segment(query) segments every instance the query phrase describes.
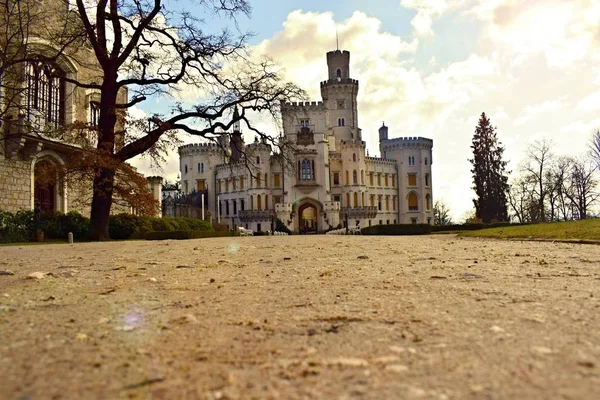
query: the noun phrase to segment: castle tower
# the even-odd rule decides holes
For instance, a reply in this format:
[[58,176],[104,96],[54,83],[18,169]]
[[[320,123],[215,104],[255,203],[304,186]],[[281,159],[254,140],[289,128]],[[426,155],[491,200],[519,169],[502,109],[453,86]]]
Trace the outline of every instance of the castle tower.
[[[234,162],[239,161],[243,153],[244,146],[244,142],[243,140],[239,121],[235,121],[233,125],[233,132],[231,136],[230,144],[231,152],[231,161]],[[236,105],[234,112],[233,119],[235,120],[239,118],[239,113]]]
[[384,122],[380,128],[379,127],[379,132],[380,152],[380,157],[384,159],[386,158],[385,149],[385,143],[388,139],[388,127],[386,127]]
[[335,50],[327,53],[328,72],[329,76],[327,81],[321,82],[321,93],[326,110],[326,125],[328,129],[328,133],[335,135],[336,147],[340,145],[342,141],[348,141],[353,139],[360,140],[360,131],[358,127],[357,97],[359,86],[358,81],[350,77],[350,53],[346,51]]

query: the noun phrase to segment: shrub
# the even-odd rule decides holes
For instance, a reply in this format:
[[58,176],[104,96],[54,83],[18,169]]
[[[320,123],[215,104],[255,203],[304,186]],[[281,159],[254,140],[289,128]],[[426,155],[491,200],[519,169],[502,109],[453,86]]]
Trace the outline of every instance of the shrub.
[[14,214],[9,212],[0,211],[0,242],[4,243],[28,241],[34,236],[34,230],[33,211],[26,211],[22,210]]
[[109,234],[112,239],[118,240],[122,240],[129,239],[139,228],[139,217],[131,214],[121,213],[123,214],[113,215],[109,217]]
[[428,224],[396,224],[394,225],[376,225],[368,227],[363,228],[360,232],[364,235],[421,235],[430,234],[432,230],[432,226]]
[[156,231],[154,232],[149,232],[144,235],[146,240],[182,240],[203,238],[222,237],[236,236],[239,235],[232,232],[218,231]]
[[488,224],[478,223],[471,223],[452,225],[443,225],[433,226],[433,232],[458,231],[469,231],[485,229],[490,228],[502,227],[524,225],[522,224],[513,224],[509,222],[499,222],[497,223]]

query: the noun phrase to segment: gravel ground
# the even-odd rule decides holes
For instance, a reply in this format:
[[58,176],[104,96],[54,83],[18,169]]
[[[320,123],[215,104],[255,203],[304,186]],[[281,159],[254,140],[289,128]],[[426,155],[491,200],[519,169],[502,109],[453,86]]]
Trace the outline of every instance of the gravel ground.
[[312,236],[228,238],[155,242],[126,242],[0,247],[0,399],[272,399],[595,399],[600,397],[600,246],[472,239],[436,235],[423,237]]

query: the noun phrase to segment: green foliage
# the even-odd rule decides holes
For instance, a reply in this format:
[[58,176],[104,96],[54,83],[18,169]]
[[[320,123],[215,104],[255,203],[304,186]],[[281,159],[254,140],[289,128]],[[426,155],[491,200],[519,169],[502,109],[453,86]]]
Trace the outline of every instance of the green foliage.
[[361,233],[364,235],[424,235],[432,233],[432,226],[428,224],[396,224],[394,225],[376,225],[368,227],[361,229]]
[[495,223],[488,224],[478,223],[470,223],[449,225],[439,226],[433,226],[432,229],[433,232],[464,231],[470,231],[486,229],[491,228],[502,227],[517,226],[523,224],[517,224],[506,222],[499,222]]
[[205,231],[175,231],[149,232],[144,235],[146,240],[182,240],[203,238],[224,237],[235,236],[239,235],[239,233],[220,231]]
[[469,160],[472,165],[473,183],[473,188],[477,196],[474,200],[477,218],[481,218],[484,223],[488,223],[494,220],[499,221],[508,221],[507,194],[509,188],[506,170],[507,162],[503,161],[502,157],[504,149],[497,139],[496,127],[492,126],[490,121],[483,112],[475,130],[472,142],[473,158]]
[[0,242],[22,242],[29,241],[35,238],[37,229],[43,232],[46,239],[55,239],[66,240],[70,231],[76,240],[87,240],[89,233],[90,223],[89,219],[74,211],[64,214],[59,212],[47,213],[41,215],[39,227],[35,227],[34,212],[30,210],[21,210],[13,214],[9,212],[0,212]]
[[[135,238],[143,238],[146,233],[154,231],[195,231],[210,232],[214,231],[210,222],[191,218],[180,218],[176,219],[145,216],[138,216],[126,213],[109,216],[109,233],[111,238],[115,240],[123,240]],[[65,214],[58,212],[42,214],[38,229],[42,231],[46,239],[54,239],[67,240],[69,231],[73,234],[75,240],[85,240],[89,239],[90,220],[77,212],[72,211]],[[0,243],[19,242],[26,242],[34,239],[36,235],[36,228],[34,218],[34,212],[30,210],[13,213],[0,211]]]
[[486,229],[469,232],[463,232],[459,234],[462,236],[469,236],[499,238],[519,238],[534,239],[557,240],[583,240],[600,241],[600,219],[589,219],[587,220],[533,224],[513,224],[509,226]]
[[0,211],[0,243],[20,242],[27,241],[32,238],[34,233],[33,220],[33,211],[19,211],[15,214],[8,212]]
[[136,238],[139,239],[145,238],[145,235],[150,232],[198,231],[212,232],[214,230],[210,222],[191,218],[178,218],[174,219],[166,217],[161,218],[146,216],[137,216],[129,214],[120,214],[109,217],[109,234],[112,239],[120,240]]

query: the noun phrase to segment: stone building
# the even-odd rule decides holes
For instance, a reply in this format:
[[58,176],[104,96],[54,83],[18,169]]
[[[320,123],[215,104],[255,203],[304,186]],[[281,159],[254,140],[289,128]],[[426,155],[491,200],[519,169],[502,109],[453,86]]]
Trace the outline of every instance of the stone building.
[[[242,226],[257,231],[274,229],[276,219],[280,219],[290,230],[301,233],[320,232],[340,226],[387,224],[433,223],[432,204],[432,140],[420,137],[390,138],[388,127],[384,124],[379,130],[379,144],[381,158],[368,156],[358,120],[357,96],[360,83],[350,76],[350,52],[337,50],[327,53],[328,79],[320,83],[322,102],[283,103],[282,111],[284,139],[295,144],[291,163],[272,151],[271,146],[259,140],[245,145],[238,125],[220,144],[205,143],[185,145],[179,148],[182,189],[185,193],[203,191],[207,200],[204,204],[217,218],[233,227]],[[231,149],[227,155],[221,150],[222,145]]]
[[[68,183],[56,171],[58,166],[64,165],[69,156],[80,150],[82,138],[69,133],[68,127],[77,122],[93,128],[98,125],[99,109],[95,104],[100,98],[100,91],[76,86],[72,81],[87,82],[101,82],[102,71],[95,61],[92,47],[77,42],[61,51],[56,43],[60,32],[68,23],[75,23],[76,19],[68,19],[69,3],[62,0],[9,0],[0,11],[0,24],[4,33],[0,36],[0,47],[3,54],[13,55],[13,62],[26,53],[28,59],[39,59],[35,61],[6,63],[1,70],[0,81],[0,210],[13,212],[22,209],[32,209],[38,201],[42,210],[67,212],[73,209],[89,216],[89,198],[91,194],[91,182]],[[120,206],[116,202],[112,212],[130,212],[132,207]],[[14,40],[23,24],[26,35],[19,41]],[[127,103],[127,91],[121,91],[119,95],[121,103]],[[159,179],[149,179],[150,186],[156,192]],[[54,175],[56,179],[39,179],[41,175]],[[160,199],[160,193],[156,193],[155,198]]]

